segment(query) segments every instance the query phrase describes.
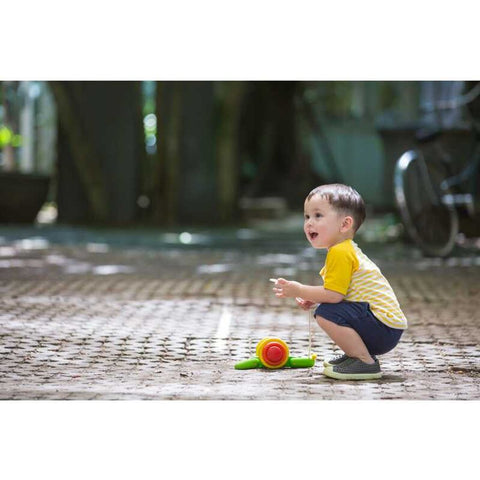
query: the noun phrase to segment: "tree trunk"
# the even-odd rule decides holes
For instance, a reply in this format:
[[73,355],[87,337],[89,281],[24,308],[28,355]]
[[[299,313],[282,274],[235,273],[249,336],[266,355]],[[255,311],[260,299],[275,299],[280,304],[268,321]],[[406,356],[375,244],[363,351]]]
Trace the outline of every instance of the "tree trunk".
[[213,82],[162,82],[157,89],[157,118],[159,158],[156,172],[158,189],[156,210],[156,217],[168,225],[181,224],[212,224],[217,222],[219,217],[217,194],[217,170],[215,164],[214,95]]
[[179,82],[157,82],[156,110],[157,124],[157,161],[153,170],[154,180],[152,188],[153,208],[153,218],[156,223],[164,225],[172,225],[177,223],[177,204],[178,174],[180,166],[179,152],[180,148],[181,118],[182,90]]
[[99,157],[84,130],[79,112],[81,99],[75,96],[76,85],[72,82],[60,82],[56,81],[50,83],[57,105],[59,121],[61,126],[61,133],[65,134],[71,154],[92,212],[94,221],[106,221],[109,213],[109,206]]
[[238,200],[238,180],[240,171],[239,166],[239,132],[240,110],[244,96],[245,86],[243,82],[218,82],[216,85],[217,101],[219,104],[217,123],[217,132],[216,136],[217,142],[216,152],[217,158],[218,180],[218,195],[220,218],[221,222],[230,222],[233,220]]
[[57,194],[59,222],[84,223],[96,222],[114,224],[128,224],[134,222],[138,215],[137,201],[140,188],[140,169],[145,151],[141,105],[141,90],[139,82],[53,82],[52,89],[57,102],[60,127],[58,141],[58,190]]
[[252,197],[270,195],[278,195],[291,189],[292,183],[291,174],[296,164],[298,152],[297,124],[295,103],[299,82],[285,82],[253,82],[249,84],[249,97],[244,109],[242,121],[242,153],[249,160],[254,171],[253,176],[243,188],[243,194]]

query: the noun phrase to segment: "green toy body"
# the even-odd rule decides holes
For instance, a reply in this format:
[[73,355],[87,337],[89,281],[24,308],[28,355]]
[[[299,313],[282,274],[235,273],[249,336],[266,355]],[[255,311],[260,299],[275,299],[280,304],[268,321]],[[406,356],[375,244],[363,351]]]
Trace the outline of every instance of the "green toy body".
[[[310,358],[306,357],[289,357],[286,363],[283,368],[287,367],[292,368],[312,368],[315,364],[315,355]],[[254,357],[240,362],[235,365],[235,369],[241,370],[261,368],[270,368],[262,364],[261,360],[257,357]]]

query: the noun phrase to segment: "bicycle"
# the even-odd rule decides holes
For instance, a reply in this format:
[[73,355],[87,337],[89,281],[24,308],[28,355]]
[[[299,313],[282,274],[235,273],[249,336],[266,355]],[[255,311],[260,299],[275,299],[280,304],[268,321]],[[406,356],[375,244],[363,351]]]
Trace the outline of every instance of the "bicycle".
[[[463,210],[473,219],[479,210],[477,186],[480,181],[480,124],[468,108],[470,130],[473,134],[474,147],[469,159],[458,173],[452,158],[444,149],[440,141],[442,134],[442,129],[417,131],[417,147],[402,154],[395,165],[394,176],[394,198],[407,234],[419,247],[426,256],[448,256],[454,248],[459,231],[459,211]],[[438,102],[428,108],[438,111],[471,105],[480,93],[480,81],[468,93],[450,101]]]

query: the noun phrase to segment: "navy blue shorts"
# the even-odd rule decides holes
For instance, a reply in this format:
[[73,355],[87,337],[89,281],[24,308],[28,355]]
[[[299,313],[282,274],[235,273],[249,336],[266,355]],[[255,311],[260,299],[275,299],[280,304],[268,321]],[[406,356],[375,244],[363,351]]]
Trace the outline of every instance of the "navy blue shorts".
[[343,301],[338,303],[324,303],[319,305],[316,309],[314,315],[318,315],[340,326],[345,326],[354,329],[361,337],[371,355],[380,355],[386,353],[394,348],[400,340],[403,330],[391,328],[376,318],[372,312],[367,302],[357,302]]

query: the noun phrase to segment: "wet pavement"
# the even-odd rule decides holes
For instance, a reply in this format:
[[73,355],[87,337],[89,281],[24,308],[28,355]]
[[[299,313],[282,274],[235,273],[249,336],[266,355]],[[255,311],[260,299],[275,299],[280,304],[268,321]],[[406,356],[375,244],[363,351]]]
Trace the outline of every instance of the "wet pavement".
[[307,313],[297,308],[292,301],[274,298],[268,278],[282,276],[316,284],[325,254],[310,249],[299,232],[258,231],[249,229],[218,230],[214,233],[99,230],[54,226],[40,228],[0,227],[0,399],[116,399],[249,400],[355,399],[480,400],[480,252],[478,247],[457,249],[450,259],[425,259],[414,247],[398,243],[373,243],[359,240],[360,245],[378,264],[394,288],[410,325],[397,348],[380,359],[384,375],[379,381],[344,382],[323,377],[321,360],[336,349],[319,327],[312,324],[312,351],[318,355],[317,365],[310,369],[253,370],[235,371],[235,363],[254,355],[257,342],[268,335],[285,339],[293,356],[307,356],[309,320]]

